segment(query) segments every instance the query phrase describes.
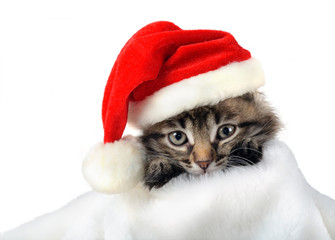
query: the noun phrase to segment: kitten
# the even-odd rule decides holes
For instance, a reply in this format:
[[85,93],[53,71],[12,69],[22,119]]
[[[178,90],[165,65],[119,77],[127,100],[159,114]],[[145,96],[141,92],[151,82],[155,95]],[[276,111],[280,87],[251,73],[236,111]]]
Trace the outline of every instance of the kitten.
[[144,183],[149,189],[162,187],[173,178],[183,173],[194,174],[202,174],[219,170],[224,170],[230,167],[237,166],[253,165],[259,162],[262,157],[262,147],[265,142],[273,138],[280,129],[281,125],[277,116],[265,101],[262,94],[258,92],[253,92],[237,97],[224,100],[215,105],[199,107],[189,111],[184,112],[176,116],[148,127],[143,132],[141,139],[146,151],[145,174]]

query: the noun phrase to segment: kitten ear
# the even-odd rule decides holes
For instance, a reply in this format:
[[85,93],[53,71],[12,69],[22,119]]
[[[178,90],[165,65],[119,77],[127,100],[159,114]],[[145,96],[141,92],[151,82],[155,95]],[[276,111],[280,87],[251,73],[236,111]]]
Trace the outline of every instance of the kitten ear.
[[144,167],[145,151],[140,141],[135,137],[131,136],[127,136],[112,143],[100,143],[94,146],[88,153],[83,163],[82,170],[84,177],[94,190],[101,192],[110,194],[123,192],[131,189],[137,185],[143,178],[144,174]]

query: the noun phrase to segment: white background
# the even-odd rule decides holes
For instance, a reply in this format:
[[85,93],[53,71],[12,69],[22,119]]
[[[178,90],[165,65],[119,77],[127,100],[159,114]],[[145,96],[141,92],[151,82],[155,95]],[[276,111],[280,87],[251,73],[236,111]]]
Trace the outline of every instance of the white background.
[[103,138],[100,109],[105,84],[117,54],[132,34],[145,25],[155,20],[170,20],[184,29],[221,29],[232,33],[241,44],[263,63],[267,81],[264,91],[287,127],[280,136],[294,151],[301,169],[310,184],[322,192],[335,198],[335,90],[335,7],[332,1],[238,1],[234,0],[202,1],[112,1],[60,0],[56,1],[36,0],[24,1],[0,0],[0,132],[0,232],[14,227],[44,213],[55,210],[80,194],[90,189],[81,175],[81,162],[89,148]]

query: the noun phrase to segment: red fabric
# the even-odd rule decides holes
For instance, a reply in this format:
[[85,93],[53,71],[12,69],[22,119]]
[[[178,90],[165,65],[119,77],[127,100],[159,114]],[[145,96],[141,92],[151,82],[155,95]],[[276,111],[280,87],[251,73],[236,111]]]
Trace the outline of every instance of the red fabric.
[[232,35],[226,32],[211,30],[183,30],[172,23],[168,22],[155,22],[146,26],[133,35],[123,48],[120,53],[113,67],[106,86],[104,96],[102,108],[102,116],[104,128],[104,142],[112,142],[121,138],[127,121],[128,109],[128,105],[129,101],[139,101],[152,94],[162,88],[187,78],[219,68],[233,62],[238,62],[246,60],[251,57],[250,52],[240,47]]

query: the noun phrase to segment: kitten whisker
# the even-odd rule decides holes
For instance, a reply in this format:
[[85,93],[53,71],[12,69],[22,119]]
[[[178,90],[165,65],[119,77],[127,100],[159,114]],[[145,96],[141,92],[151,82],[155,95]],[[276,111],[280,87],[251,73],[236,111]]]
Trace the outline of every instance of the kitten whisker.
[[237,148],[230,152],[230,154],[231,154],[239,150],[250,150],[256,152],[260,154],[264,154],[262,152],[252,148],[244,147],[246,148],[241,147],[239,148]]
[[[254,162],[246,158],[239,156],[231,155],[233,156],[229,156],[228,160],[228,164],[235,163],[237,159],[237,163],[239,163],[249,166],[254,165]],[[232,159],[235,162],[231,162]]]
[[253,166],[249,164],[244,162],[235,162],[233,163],[228,164],[227,163],[226,168],[234,167],[243,166],[245,167],[246,166]]
[[250,160],[244,157],[239,156],[235,155],[229,155],[229,158],[233,158],[241,160],[243,160],[252,164],[254,163]]

